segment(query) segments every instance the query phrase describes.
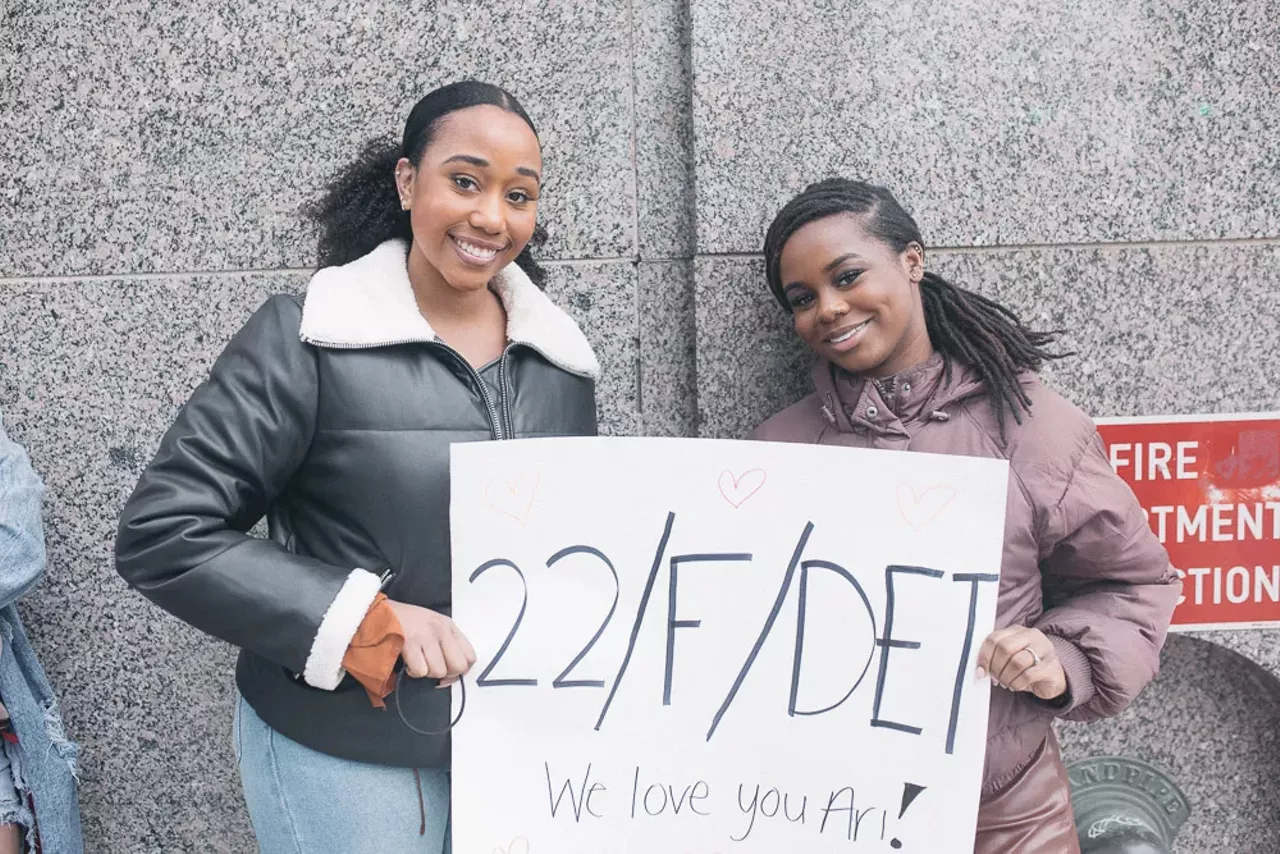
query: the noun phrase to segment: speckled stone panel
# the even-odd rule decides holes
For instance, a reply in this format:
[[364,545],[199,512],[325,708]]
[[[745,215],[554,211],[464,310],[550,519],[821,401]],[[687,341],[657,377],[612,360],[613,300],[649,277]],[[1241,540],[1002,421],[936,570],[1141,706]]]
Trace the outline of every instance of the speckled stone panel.
[[765,283],[763,262],[758,259],[720,259],[703,257],[695,261],[696,340],[699,435],[714,438],[745,438],[755,426],[811,390],[808,353],[790,328],[789,315],[775,302]]
[[740,0],[693,0],[694,129],[696,138],[698,247],[701,252],[757,252],[767,223],[784,202],[811,181],[837,174],[886,184],[918,211],[926,234],[936,245],[959,246],[1277,236],[1280,229],[1280,17],[1280,0],[1242,2],[1097,0],[1055,4],[974,0],[831,2],[756,5],[749,14]]
[[696,415],[695,328],[692,261],[672,261],[668,262],[642,262],[639,268],[640,345],[642,422],[644,435],[686,437],[697,434]]
[[690,53],[691,15],[688,0],[636,0],[633,5],[637,194],[639,255],[642,259],[691,258],[695,247],[695,201],[691,89],[693,72]]
[[0,183],[0,275],[53,275],[298,268],[314,264],[315,240],[299,211],[371,136],[398,135],[415,100],[442,83],[473,76],[515,91],[538,126],[543,143],[546,178],[540,213],[550,235],[547,257],[621,257],[636,251],[628,4],[620,0],[588,3],[478,0],[368,4],[287,0],[281,3],[34,3],[16,0],[0,22],[0,134],[7,148]]
[[1273,628],[1220,630],[1189,633],[1190,637],[1216,644],[1250,659],[1280,679],[1280,627]]
[[[1033,327],[1067,330],[1061,346],[1078,354],[1047,369],[1043,377],[1092,416],[1280,410],[1280,338],[1274,319],[1280,315],[1280,245],[1256,245],[1172,246],[1143,249],[1035,249],[929,254],[928,265],[946,277],[1009,304]],[[810,391],[807,356],[765,287],[761,260],[700,258],[696,266],[698,398],[702,435],[725,437],[741,436],[762,420]]]
[[635,265],[628,262],[574,262],[549,264],[548,294],[576,320],[588,338],[601,364],[602,373],[597,385],[597,400],[601,435],[638,435],[641,431],[639,381],[640,339],[637,322],[637,274]]
[[1066,330],[1061,347],[1077,354],[1052,365],[1043,373],[1046,380],[1092,416],[1271,411],[1280,410],[1280,333],[1275,322],[1280,313],[1280,244],[1263,245],[1173,246],[1148,249],[1064,249],[942,254],[932,266],[957,284],[967,284],[1017,310],[1026,322],[1038,328]]
[[[234,651],[170,617],[128,589],[114,571],[111,554],[118,514],[173,416],[235,330],[270,293],[299,291],[306,279],[300,274],[219,275],[73,281],[0,283],[0,407],[12,437],[26,446],[48,488],[45,514],[50,566],[44,583],[21,606],[42,661],[62,700],[70,735],[82,745],[82,804],[89,851],[253,851],[230,746]],[[549,293],[582,322],[606,367],[599,391],[602,430],[608,433],[637,433],[635,270],[625,264],[552,266]]]
[[302,277],[259,275],[84,283],[0,284],[0,404],[13,438],[26,446],[48,489],[45,511],[49,562],[45,581],[22,605],[25,621],[62,702],[70,735],[81,744],[82,808],[88,850],[153,852],[186,850],[247,851],[252,846],[230,744],[234,651],[165,614],[128,589],[115,572],[111,556],[118,514],[172,417],[231,335],[268,294],[300,288]]
[[1177,838],[1176,854],[1221,854],[1231,852],[1264,854],[1277,850],[1280,811],[1274,795],[1280,787],[1280,685],[1274,676],[1240,655],[1187,635],[1170,636],[1162,657],[1162,672],[1129,709],[1114,719],[1086,724],[1063,723],[1059,728],[1067,762],[1094,756],[1115,755],[1146,760],[1168,773],[1189,798],[1192,813]]

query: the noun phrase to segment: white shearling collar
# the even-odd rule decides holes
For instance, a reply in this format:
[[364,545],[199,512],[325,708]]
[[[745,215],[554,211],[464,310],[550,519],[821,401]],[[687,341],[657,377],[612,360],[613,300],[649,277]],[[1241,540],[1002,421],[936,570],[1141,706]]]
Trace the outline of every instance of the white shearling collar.
[[[347,349],[367,348],[414,342],[436,342],[441,341],[418,309],[407,273],[407,245],[400,239],[387,240],[370,253],[344,265],[319,269],[311,278],[305,297],[300,330],[301,340],[314,346]],[[507,312],[507,342],[532,347],[563,370],[595,378],[599,373],[599,362],[577,324],[542,292],[514,262],[499,272],[492,283]]]

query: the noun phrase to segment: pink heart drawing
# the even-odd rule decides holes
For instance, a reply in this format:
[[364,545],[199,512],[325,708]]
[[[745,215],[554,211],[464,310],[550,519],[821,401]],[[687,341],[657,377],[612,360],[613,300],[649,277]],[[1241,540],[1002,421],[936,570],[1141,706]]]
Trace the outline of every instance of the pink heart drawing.
[[908,484],[899,484],[897,494],[899,509],[904,520],[918,532],[928,525],[949,505],[957,494],[951,486],[939,485],[926,488],[919,494]]
[[494,849],[494,854],[529,854],[530,849],[530,845],[528,841],[525,837],[521,836],[513,840],[508,848],[504,849],[500,847]]
[[759,469],[750,469],[737,476],[727,470],[722,472],[718,481],[719,490],[723,498],[736,509],[740,508],[743,504],[763,488],[767,479],[766,471]]
[[524,525],[534,502],[540,484],[541,472],[536,470],[518,473],[508,478],[499,478],[490,482],[486,488],[485,498],[488,504],[496,511]]

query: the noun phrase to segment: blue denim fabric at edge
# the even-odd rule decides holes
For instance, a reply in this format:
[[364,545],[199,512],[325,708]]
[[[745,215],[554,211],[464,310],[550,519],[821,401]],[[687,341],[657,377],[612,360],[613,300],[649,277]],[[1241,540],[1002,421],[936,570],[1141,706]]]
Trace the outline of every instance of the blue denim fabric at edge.
[[[45,555],[41,510],[43,486],[22,448],[9,440],[0,418],[0,641],[0,698],[9,713],[18,742],[3,744],[18,793],[31,796],[43,850],[52,854],[81,854],[83,845],[75,778],[76,747],[65,736],[57,708],[56,698],[24,630],[15,603],[36,585],[44,571]],[[19,820],[30,829],[33,819],[25,804],[21,805]]]

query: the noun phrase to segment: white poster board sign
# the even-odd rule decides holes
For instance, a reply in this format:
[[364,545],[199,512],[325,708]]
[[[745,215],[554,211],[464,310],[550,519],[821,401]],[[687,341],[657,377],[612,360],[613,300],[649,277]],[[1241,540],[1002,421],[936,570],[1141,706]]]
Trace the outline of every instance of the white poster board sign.
[[452,846],[457,854],[691,854],[727,852],[972,852],[990,689],[973,675],[979,646],[994,623],[1008,475],[1004,460],[751,442],[671,439],[549,439],[454,445],[452,459],[453,617],[479,653],[463,692],[454,687]]

